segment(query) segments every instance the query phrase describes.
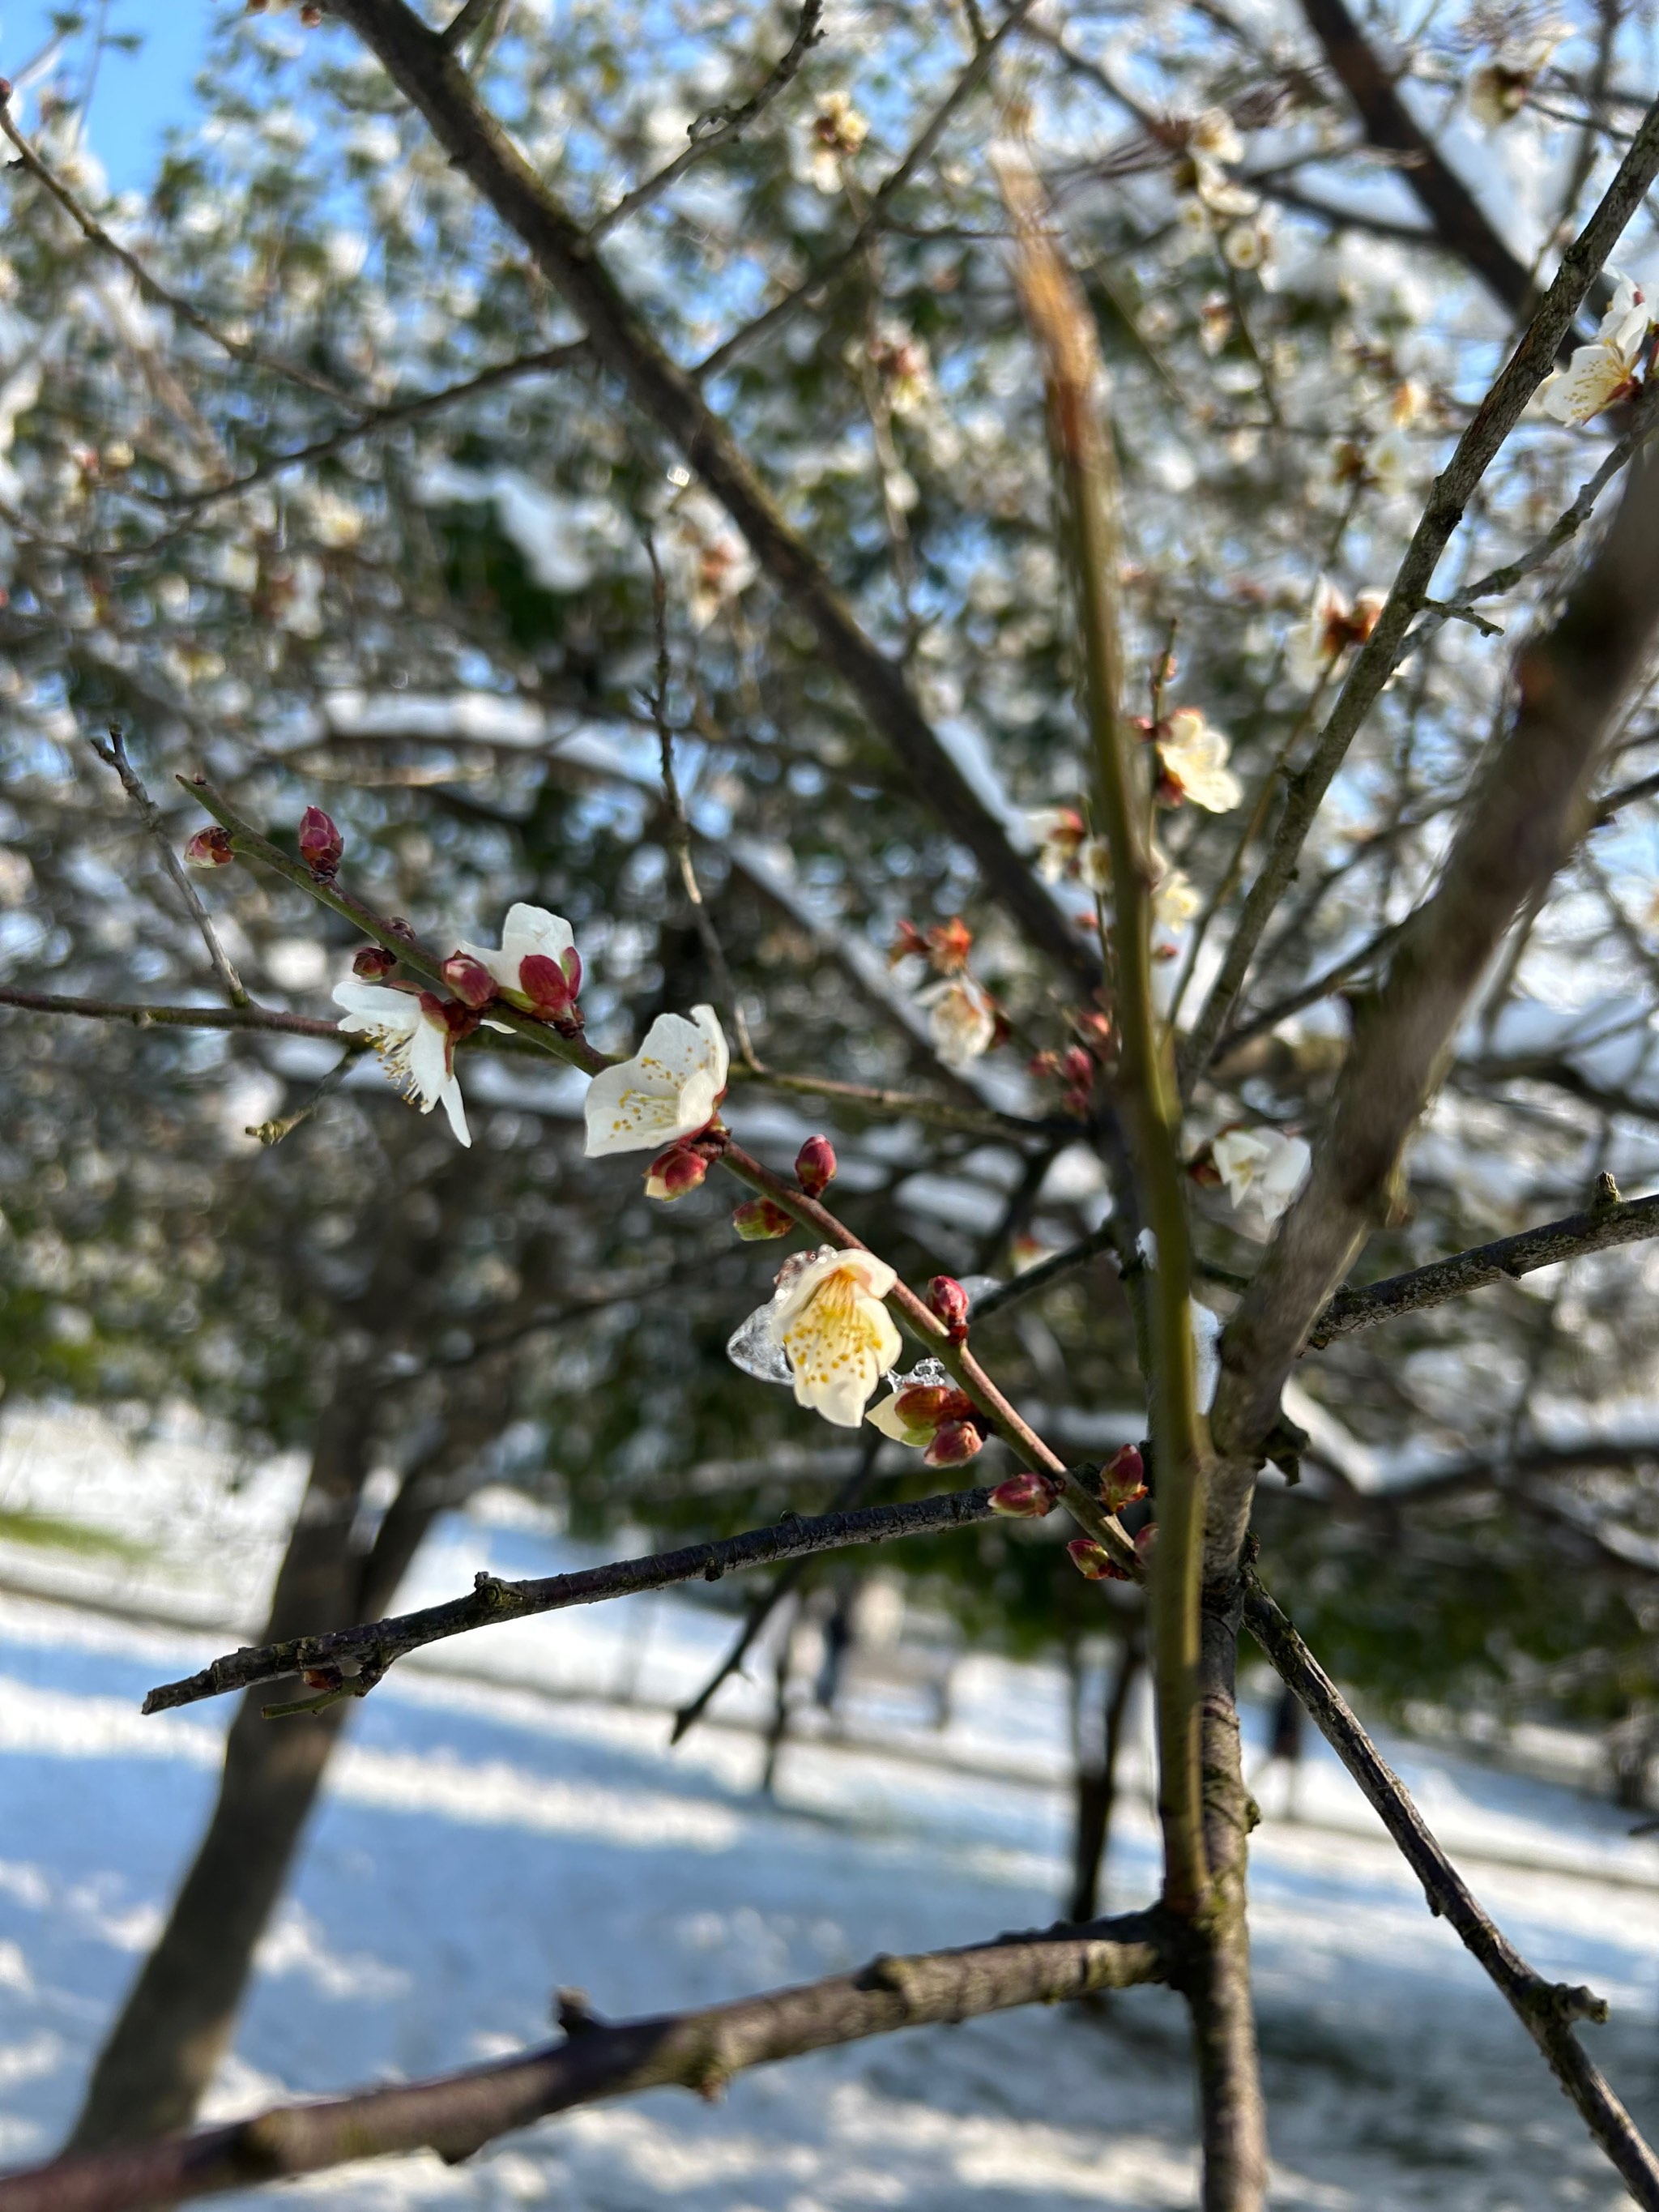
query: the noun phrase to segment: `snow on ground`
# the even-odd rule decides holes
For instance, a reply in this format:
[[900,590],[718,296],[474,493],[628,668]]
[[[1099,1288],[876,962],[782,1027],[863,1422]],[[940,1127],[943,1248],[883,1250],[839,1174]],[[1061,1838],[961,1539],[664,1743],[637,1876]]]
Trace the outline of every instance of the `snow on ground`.
[[[884,1748],[805,1741],[785,1750],[776,1803],[760,1799],[753,1730],[713,1727],[670,1754],[659,1702],[686,1692],[726,1639],[728,1619],[665,1595],[488,1632],[407,1663],[356,1714],[289,1899],[272,1932],[214,2112],[483,2058],[546,2036],[551,1991],[574,1984],[611,2016],[707,2002],[851,1966],[874,1953],[963,1942],[1052,1918],[1065,1856],[1064,1696],[1052,1674],[975,1659],[959,1672],[952,1723],[941,1735],[889,1711]],[[0,1540],[0,2160],[38,2157],[62,2134],[102,2028],[153,1935],[210,1804],[223,1709],[141,1718],[143,1690],[199,1664],[256,1613],[297,1472],[265,1468],[228,1494],[213,1454],[183,1439],[133,1455],[94,1425],[31,1418],[0,1435],[0,1518],[27,1508],[144,1534],[143,1559],[77,1556]],[[872,2042],[739,2078],[717,2108],[673,2091],[561,2117],[453,2171],[427,2157],[367,2165],[302,2186],[339,2212],[546,2202],[568,2212],[836,2212],[869,2205],[937,2212],[1179,2206],[1192,2202],[1191,2096],[1180,2008],[1165,1991],[1132,1991],[1094,2010],[1033,2011]],[[1339,1768],[1320,1751],[1310,1757],[1292,1822],[1272,1775],[1253,1862],[1254,1930],[1279,2208],[1467,2212],[1626,2202],[1518,2027],[1422,1899]],[[1592,2043],[1639,2120],[1659,2128],[1659,1852],[1609,1807],[1440,1753],[1395,1743],[1389,1753],[1504,1929],[1542,1971],[1601,1989],[1615,2013]],[[574,1555],[530,1515],[487,1507],[441,1529],[417,1569],[412,1602],[466,1588],[474,1571],[548,1572]],[[1111,1905],[1144,1901],[1155,1879],[1154,1832],[1137,1796],[1114,1843]],[[759,1712],[760,1695],[738,1686],[726,1712]]]

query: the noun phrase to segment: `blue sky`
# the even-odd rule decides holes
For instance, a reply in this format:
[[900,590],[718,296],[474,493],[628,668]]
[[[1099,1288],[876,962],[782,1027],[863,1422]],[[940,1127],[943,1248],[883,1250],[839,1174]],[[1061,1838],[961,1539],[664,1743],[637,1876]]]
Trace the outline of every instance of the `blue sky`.
[[[115,188],[142,187],[149,179],[167,126],[187,120],[194,105],[193,83],[214,11],[212,0],[106,0],[108,30],[139,33],[143,44],[136,55],[106,49],[100,58],[91,112],[89,140]],[[52,15],[66,12],[65,0],[0,0],[0,75],[15,76],[52,36]],[[83,33],[70,49],[76,76],[85,67],[90,43]],[[94,22],[100,12],[99,0],[82,0],[78,11]]]

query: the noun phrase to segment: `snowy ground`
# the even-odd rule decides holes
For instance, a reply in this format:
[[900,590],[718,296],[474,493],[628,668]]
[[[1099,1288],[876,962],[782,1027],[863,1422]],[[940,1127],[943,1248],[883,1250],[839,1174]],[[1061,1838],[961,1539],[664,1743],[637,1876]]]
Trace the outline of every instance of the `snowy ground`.
[[[888,1716],[891,1751],[804,1744],[785,1752],[778,1804],[757,1797],[757,1740],[737,1727],[707,1730],[670,1755],[661,1713],[615,1700],[682,1696],[730,1632],[726,1620],[665,1596],[492,1631],[401,1668],[356,1717],[290,1899],[273,1934],[214,2111],[457,2063],[544,2038],[553,1988],[576,1984],[611,2015],[696,2003],[840,1969],[876,1952],[962,1942],[1052,1918],[1065,1850],[1064,1710],[1058,1681],[1037,1671],[969,1662],[944,1737]],[[225,1635],[135,1616],[240,1626],[256,1613],[295,1471],[260,1468],[231,1497],[211,1454],[181,1443],[131,1459],[88,1423],[13,1420],[0,1438],[0,1516],[33,1509],[146,1535],[146,1555],[123,1560],[0,1540],[0,2154],[9,2163],[47,2151],[70,2118],[88,2056],[160,1917],[210,1802],[223,1715],[210,1707],[143,1721],[142,1691],[225,1647]],[[1131,1992],[1096,2014],[1032,2012],[867,2044],[740,2079],[718,2108],[672,2092],[566,2116],[453,2172],[426,2158],[362,2166],[306,2186],[332,2208],[550,2203],[570,2212],[828,2212],[875,2204],[951,2212],[1189,2204],[1191,2103],[1178,2008],[1164,1991]],[[1254,1921],[1279,2207],[1467,2212],[1626,2201],[1517,2027],[1420,1896],[1334,1763],[1315,1755],[1290,1823],[1271,1784],[1254,1859]],[[1638,2120],[1659,2127],[1659,1844],[1626,1838],[1622,1816],[1562,1790],[1399,1744],[1392,1753],[1490,1908],[1539,1968],[1607,1994],[1615,2022],[1589,2033]],[[486,1512],[448,1524],[422,1561],[416,1601],[465,1588],[477,1567],[519,1575],[568,1562],[569,1549],[520,1516]],[[1115,1840],[1111,1904],[1143,1901],[1154,1879],[1153,1834],[1138,1802]],[[43,1591],[127,1607],[130,1618],[42,1599]]]

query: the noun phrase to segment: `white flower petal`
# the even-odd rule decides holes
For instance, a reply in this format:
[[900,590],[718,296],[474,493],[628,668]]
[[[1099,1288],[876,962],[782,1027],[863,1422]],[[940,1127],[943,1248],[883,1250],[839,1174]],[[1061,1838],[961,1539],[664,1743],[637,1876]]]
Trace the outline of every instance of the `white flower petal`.
[[719,1021],[711,1006],[698,1006],[690,1021],[672,1012],[658,1017],[634,1058],[601,1072],[591,1084],[585,1107],[586,1156],[592,1158],[659,1146],[663,1142],[696,1133],[708,1124],[726,1089],[730,1058]]

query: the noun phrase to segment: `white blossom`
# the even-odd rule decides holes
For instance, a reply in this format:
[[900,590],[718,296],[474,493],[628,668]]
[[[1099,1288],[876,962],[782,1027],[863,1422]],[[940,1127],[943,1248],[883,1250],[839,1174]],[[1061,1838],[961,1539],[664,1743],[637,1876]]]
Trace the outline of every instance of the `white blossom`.
[[1637,385],[1637,371],[1654,323],[1644,295],[1630,277],[1609,271],[1617,277],[1614,295],[1592,343],[1576,349],[1566,369],[1557,369],[1540,386],[1537,400],[1546,412],[1564,423],[1583,424],[1608,405],[1629,395]]
[[1054,807],[1028,811],[1025,823],[1037,846],[1036,867],[1043,881],[1055,884],[1072,872],[1087,834],[1079,811],[1072,807]]
[[726,1091],[729,1066],[728,1047],[713,1007],[694,1006],[690,1021],[671,1012],[657,1017],[635,1056],[605,1069],[594,1078],[585,1102],[586,1155],[590,1158],[635,1150],[655,1149],[708,1127]]
[[574,931],[568,921],[540,908],[517,902],[508,910],[503,924],[500,948],[489,948],[461,941],[459,951],[480,963],[490,972],[501,991],[521,999],[535,995],[524,992],[520,980],[520,966],[526,957],[540,955],[562,966],[574,946]]
[[870,1253],[824,1248],[796,1274],[773,1314],[773,1330],[790,1364],[796,1401],[838,1426],[857,1427],[884,1374],[894,1366],[903,1350],[899,1331],[883,1303],[897,1279],[892,1267]]
[[1274,1224],[1289,1206],[1305,1181],[1310,1162],[1310,1149],[1302,1138],[1285,1136],[1276,1131],[1232,1129],[1214,1139],[1212,1158],[1235,1208],[1251,1195],[1267,1222]]
[[929,1034],[936,1054],[945,1066],[959,1072],[988,1051],[995,1039],[995,1016],[983,990],[965,975],[939,981],[920,995],[920,1003],[929,1006]]
[[1305,689],[1314,689],[1346,650],[1370,636],[1386,595],[1373,590],[1358,592],[1352,600],[1324,574],[1319,575],[1309,613],[1286,638],[1285,668],[1292,680]]
[[465,1147],[471,1144],[459,1080],[453,1068],[455,1036],[443,1014],[441,1001],[428,993],[414,994],[349,978],[336,986],[332,997],[345,1011],[337,1025],[342,1031],[369,1038],[386,1073],[404,1096],[428,1113],[441,1101],[455,1136]]
[[1242,786],[1226,765],[1230,747],[1225,734],[1208,725],[1201,711],[1180,708],[1169,717],[1166,734],[1158,738],[1159,760],[1164,774],[1178,787],[1178,795],[1212,812],[1225,812],[1239,805],[1243,796]]

